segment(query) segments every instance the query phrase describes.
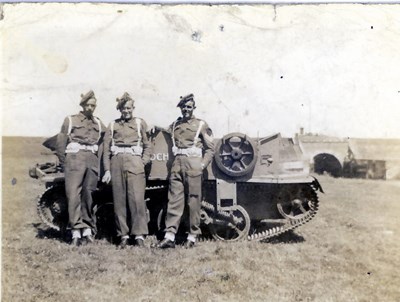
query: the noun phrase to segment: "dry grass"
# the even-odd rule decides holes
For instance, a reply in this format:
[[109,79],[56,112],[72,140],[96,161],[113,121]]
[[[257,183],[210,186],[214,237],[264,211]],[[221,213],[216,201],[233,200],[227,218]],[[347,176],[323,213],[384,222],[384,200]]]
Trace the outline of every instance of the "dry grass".
[[[201,243],[193,250],[178,249],[166,251],[131,248],[124,250],[118,250],[106,241],[100,241],[91,246],[72,248],[43,227],[36,215],[35,204],[36,196],[42,191],[42,187],[28,176],[28,166],[44,159],[37,139],[14,139],[4,138],[3,143],[3,182],[2,301],[230,301],[400,301],[398,268],[399,251],[400,182],[345,179],[319,177],[326,194],[321,194],[321,204],[319,212],[315,219],[292,233],[270,243],[242,242],[237,243],[207,242]],[[148,238],[145,243],[149,245],[153,238]],[[11,184],[14,177],[17,184]]]

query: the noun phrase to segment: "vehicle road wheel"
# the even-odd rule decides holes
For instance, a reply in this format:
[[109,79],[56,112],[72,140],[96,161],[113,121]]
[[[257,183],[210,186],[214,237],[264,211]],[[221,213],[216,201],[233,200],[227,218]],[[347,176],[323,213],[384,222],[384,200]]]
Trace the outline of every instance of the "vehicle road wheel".
[[53,229],[59,231],[65,231],[68,224],[68,208],[67,199],[65,194],[65,190],[64,186],[57,185],[48,188],[39,198],[37,204],[37,212],[39,217],[44,224]]
[[239,241],[247,237],[250,229],[250,218],[247,212],[242,206],[236,205],[231,211],[227,211],[219,212],[216,217],[213,218],[213,222],[209,226],[212,237],[217,240],[230,241]]
[[307,215],[310,210],[310,200],[307,194],[306,190],[300,187],[298,188],[292,188],[282,189],[278,195],[277,208],[279,212],[284,218],[291,219],[297,219]]

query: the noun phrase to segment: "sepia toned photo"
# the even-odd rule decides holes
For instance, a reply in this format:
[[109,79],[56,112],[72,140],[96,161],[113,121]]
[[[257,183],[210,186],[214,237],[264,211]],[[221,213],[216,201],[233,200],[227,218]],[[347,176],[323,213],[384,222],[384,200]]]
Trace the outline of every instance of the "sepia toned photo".
[[399,257],[400,135],[399,119],[400,105],[400,39],[400,5],[392,3],[165,3],[0,3],[1,62],[1,154],[2,198],[1,301],[400,301],[400,292],[396,261]]

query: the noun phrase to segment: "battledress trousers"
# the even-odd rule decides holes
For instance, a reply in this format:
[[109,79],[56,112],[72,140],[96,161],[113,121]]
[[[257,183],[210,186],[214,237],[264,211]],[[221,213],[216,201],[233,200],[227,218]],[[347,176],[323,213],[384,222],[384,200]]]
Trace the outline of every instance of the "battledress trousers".
[[[114,207],[117,235],[121,237],[125,237],[131,235],[139,236],[148,234],[148,230],[146,210],[146,204],[144,199],[146,182],[145,178],[144,167],[150,160],[150,146],[146,134],[147,124],[141,119],[133,118],[128,121],[118,119],[109,126],[105,135],[104,142],[104,170],[110,170],[114,203]],[[132,147],[138,147],[142,150],[139,154],[134,152],[127,152]],[[116,146],[120,152],[112,152],[112,146]],[[140,126],[138,126],[138,120],[140,120]]]
[[[214,152],[214,147],[212,135],[212,131],[205,122],[192,116],[192,118],[188,120],[179,119],[171,125],[169,130],[172,137],[174,146],[184,154],[177,154],[174,159],[169,180],[168,205],[166,218],[165,222],[166,226],[166,234],[171,233],[176,234],[185,208],[186,203],[189,211],[189,227],[188,234],[194,238],[201,233],[200,224],[200,216],[202,193],[202,183],[203,169],[211,162]],[[187,154],[187,150],[193,147],[197,148],[201,153],[194,156]]]
[[91,228],[89,229],[96,230],[95,222],[92,211],[93,205],[92,193],[96,191],[99,173],[99,161],[97,155],[89,151],[84,151],[82,150],[74,154],[67,154],[65,162],[65,188],[68,201],[69,224],[73,230]]
[[[93,216],[93,202],[92,193],[96,190],[99,177],[99,161],[97,149],[102,137],[105,127],[99,119],[94,117],[90,118],[86,117],[81,111],[79,114],[70,116],[66,118],[62,126],[61,131],[57,145],[57,152],[59,156],[61,165],[64,164],[65,182],[65,190],[68,203],[69,224],[71,229],[75,231],[83,229],[90,230],[87,235],[89,235],[96,230],[95,220]],[[79,145],[80,148],[73,151],[69,150],[71,143]],[[89,149],[80,149],[83,146]]]
[[176,234],[185,208],[185,194],[187,197],[187,203],[189,211],[189,233],[193,235],[197,235],[201,234],[200,225],[200,215],[202,192],[202,166],[201,168],[202,158],[198,157],[188,157],[184,155],[177,155],[173,163],[169,180],[168,209],[166,219],[166,231],[171,232]]

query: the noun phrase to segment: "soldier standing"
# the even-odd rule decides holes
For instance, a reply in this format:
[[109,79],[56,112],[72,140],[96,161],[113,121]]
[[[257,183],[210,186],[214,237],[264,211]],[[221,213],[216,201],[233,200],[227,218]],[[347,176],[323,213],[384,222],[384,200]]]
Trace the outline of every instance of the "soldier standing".
[[130,236],[134,236],[136,245],[140,247],[144,247],[144,235],[148,235],[148,230],[146,210],[146,205],[144,199],[146,181],[145,180],[144,166],[150,161],[150,144],[146,135],[147,125],[143,119],[137,117],[133,117],[134,101],[126,91],[120,99],[117,98],[117,108],[121,113],[121,118],[117,119],[110,124],[107,129],[104,140],[104,166],[105,174],[102,181],[109,183],[112,178],[112,185],[117,234],[121,238],[119,248],[126,248]]
[[189,221],[190,229],[184,247],[191,248],[195,245],[196,237],[201,234],[200,225],[200,216],[202,193],[202,177],[203,171],[211,161],[214,154],[214,148],[212,132],[205,121],[196,118],[193,114],[195,108],[195,102],[193,93],[181,98],[177,106],[181,109],[182,117],[180,117],[170,126],[169,131],[172,137],[174,159],[171,170],[169,182],[168,205],[165,223],[166,225],[166,231],[164,239],[154,246],[162,249],[175,247],[175,235],[178,229],[186,203],[189,208]]
[[80,104],[82,111],[75,115],[67,116],[64,121],[57,142],[57,154],[65,173],[65,189],[68,202],[69,225],[72,231],[72,240],[71,244],[75,246],[79,246],[82,236],[86,239],[85,243],[94,243],[93,235],[96,227],[92,209],[93,202],[92,195],[93,191],[96,190],[99,176],[99,165],[98,150],[105,128],[102,122],[97,117],[93,116],[96,106],[96,99],[93,91],[91,89],[87,94],[81,94]]

